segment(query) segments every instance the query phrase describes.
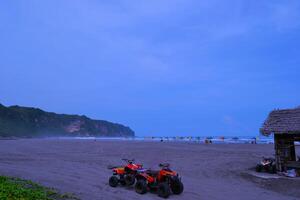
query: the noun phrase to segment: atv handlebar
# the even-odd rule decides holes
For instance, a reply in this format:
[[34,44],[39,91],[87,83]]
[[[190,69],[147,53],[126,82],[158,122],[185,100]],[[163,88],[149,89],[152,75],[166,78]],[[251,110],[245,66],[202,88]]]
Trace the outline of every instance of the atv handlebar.
[[109,165],[108,164],[107,169],[111,170],[117,168],[121,168],[123,166],[119,166]]
[[164,168],[169,168],[170,166],[170,164],[168,163],[161,163],[160,162],[159,167]]
[[131,164],[136,160],[134,159],[127,159],[123,158],[122,160],[130,164]]

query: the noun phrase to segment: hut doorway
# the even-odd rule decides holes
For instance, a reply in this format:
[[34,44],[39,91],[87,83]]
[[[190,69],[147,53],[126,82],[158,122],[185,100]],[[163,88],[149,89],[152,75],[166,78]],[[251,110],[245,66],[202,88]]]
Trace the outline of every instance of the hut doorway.
[[296,161],[296,156],[294,140],[294,136],[289,134],[276,134],[274,135],[275,145],[275,151],[276,165],[277,171],[281,171],[279,172],[285,171],[287,170],[285,165],[286,165],[287,162],[292,161]]
[[299,148],[295,148],[297,147],[296,142],[300,142],[300,138],[298,135],[290,134],[275,134],[274,138],[275,140],[275,154],[277,171],[282,172],[286,171],[291,168],[293,168],[300,169],[300,163],[297,157],[297,149],[299,153]]

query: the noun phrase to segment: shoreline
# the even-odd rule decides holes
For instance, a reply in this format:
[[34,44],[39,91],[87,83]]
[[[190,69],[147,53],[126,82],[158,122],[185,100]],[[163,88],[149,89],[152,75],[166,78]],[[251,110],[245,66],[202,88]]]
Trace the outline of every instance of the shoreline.
[[138,137],[140,136],[132,137],[80,137],[76,136],[72,137],[61,136],[59,137],[0,137],[0,140],[7,140],[30,139],[41,139],[64,140],[88,140],[111,141],[134,141],[157,142],[162,142],[195,143],[203,143],[210,144],[208,143],[219,144],[274,144],[273,138],[254,139],[253,137],[218,137],[220,136],[214,137],[204,137],[206,136],[198,137]]

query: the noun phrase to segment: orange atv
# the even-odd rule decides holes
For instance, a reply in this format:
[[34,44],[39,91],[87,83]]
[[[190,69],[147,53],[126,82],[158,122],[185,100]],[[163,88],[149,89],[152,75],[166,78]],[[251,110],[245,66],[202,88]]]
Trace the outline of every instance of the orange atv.
[[116,187],[119,183],[122,185],[127,185],[129,186],[134,185],[135,181],[135,177],[139,169],[142,169],[142,165],[140,164],[136,164],[134,163],[134,159],[128,160],[130,159],[121,159],[126,162],[128,163],[124,166],[107,167],[110,169],[112,169],[114,175],[109,178],[109,185],[112,187]]
[[164,163],[166,164],[159,164],[160,169],[159,171],[147,170],[143,172],[138,173],[136,176],[137,181],[135,187],[135,191],[140,194],[145,194],[148,190],[149,189],[157,189],[158,196],[165,198],[168,198],[171,193],[172,190],[173,194],[174,194],[178,195],[182,193],[184,189],[184,187],[179,176],[177,172],[173,171],[169,168],[170,164]]

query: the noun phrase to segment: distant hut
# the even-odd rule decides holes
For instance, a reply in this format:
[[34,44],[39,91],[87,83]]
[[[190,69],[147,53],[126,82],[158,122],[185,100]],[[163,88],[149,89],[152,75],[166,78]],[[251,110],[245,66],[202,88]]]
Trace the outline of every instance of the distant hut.
[[271,112],[260,130],[263,135],[268,136],[271,134],[274,134],[275,154],[276,163],[277,171],[280,172],[286,171],[288,168],[300,169],[300,162],[296,158],[295,145],[295,141],[300,141],[300,107],[295,109],[275,110]]

